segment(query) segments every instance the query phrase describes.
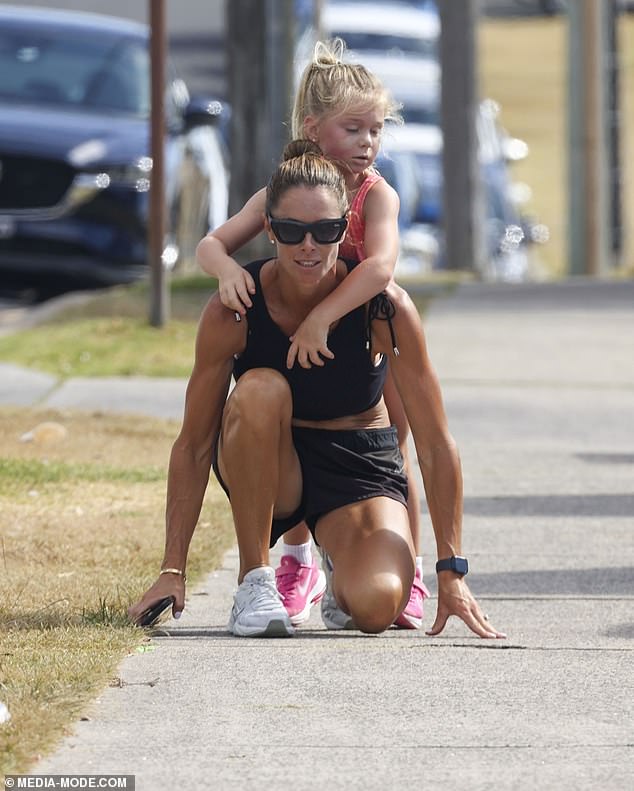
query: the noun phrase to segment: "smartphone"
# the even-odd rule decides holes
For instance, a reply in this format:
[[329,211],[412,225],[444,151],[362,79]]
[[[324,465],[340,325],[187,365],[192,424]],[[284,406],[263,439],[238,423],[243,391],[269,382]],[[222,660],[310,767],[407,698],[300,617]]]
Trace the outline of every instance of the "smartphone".
[[142,613],[137,622],[137,625],[143,627],[147,627],[155,625],[159,621],[162,614],[174,603],[174,596],[169,596],[161,599]]

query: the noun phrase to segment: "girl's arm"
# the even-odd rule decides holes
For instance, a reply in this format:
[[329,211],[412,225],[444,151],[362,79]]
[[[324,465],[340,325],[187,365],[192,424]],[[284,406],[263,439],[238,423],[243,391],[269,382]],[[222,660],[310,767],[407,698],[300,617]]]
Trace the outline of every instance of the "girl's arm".
[[246,309],[252,305],[249,294],[254,293],[254,284],[250,274],[245,270],[231,257],[233,253],[256,236],[263,229],[265,200],[265,187],[253,195],[239,212],[231,217],[222,225],[203,238],[196,248],[196,261],[205,272],[218,280],[218,292],[223,305],[242,315],[246,314]]
[[291,369],[296,359],[303,368],[309,368],[313,364],[320,366],[324,364],[322,357],[332,359],[334,355],[327,347],[328,330],[331,324],[384,290],[392,279],[397,260],[399,247],[398,228],[399,198],[393,188],[384,181],[378,181],[368,192],[364,204],[365,235],[364,240],[366,258],[358,264],[335,290],[309,314],[292,337],[287,359],[287,366]]

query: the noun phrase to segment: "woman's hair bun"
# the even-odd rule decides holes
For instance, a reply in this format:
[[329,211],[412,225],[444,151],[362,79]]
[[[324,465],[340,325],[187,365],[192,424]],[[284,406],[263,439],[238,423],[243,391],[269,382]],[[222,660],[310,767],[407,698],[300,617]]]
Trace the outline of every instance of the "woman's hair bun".
[[282,160],[285,161],[308,154],[323,156],[323,153],[319,146],[314,142],[306,139],[296,139],[287,144],[284,150]]

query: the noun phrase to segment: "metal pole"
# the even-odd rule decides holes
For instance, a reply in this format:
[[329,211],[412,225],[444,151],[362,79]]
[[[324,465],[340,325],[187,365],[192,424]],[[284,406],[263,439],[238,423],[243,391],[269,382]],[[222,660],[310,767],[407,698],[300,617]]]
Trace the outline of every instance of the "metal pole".
[[[289,134],[286,123],[289,119],[292,88],[292,28],[294,17],[292,0],[227,0],[229,88],[232,104],[231,150],[232,164],[230,191],[230,212],[234,213],[242,207],[248,198],[267,183],[273,170],[277,164]],[[269,254],[271,249],[263,233],[239,251],[238,256],[247,260],[251,258]]]
[[607,87],[606,112],[609,184],[608,193],[609,219],[609,243],[608,248],[611,254],[611,266],[619,266],[623,248],[623,238],[622,193],[624,181],[622,160],[620,154],[621,137],[620,133],[621,117],[619,96],[620,88],[620,75],[618,21],[619,11],[617,7],[617,0],[607,0],[606,14],[606,56],[607,72],[606,83]]
[[477,153],[476,117],[478,100],[477,91],[477,64],[475,28],[478,13],[477,0],[440,0],[439,7],[441,22],[440,56],[442,73],[441,88],[441,119],[443,134],[443,223],[447,268],[452,269],[474,269],[481,273],[485,266],[483,242],[483,209],[481,197],[481,183]]
[[268,144],[271,172],[279,162],[284,148],[290,137],[289,123],[290,119],[291,96],[293,89],[293,65],[294,15],[293,3],[288,0],[266,0],[266,56],[268,71],[268,100],[267,104],[269,136]]
[[573,274],[598,275],[606,271],[608,214],[607,191],[608,182],[607,167],[604,36],[605,8],[602,0],[581,0],[569,4],[569,147],[569,271]]
[[148,258],[150,276],[150,325],[161,328],[169,318],[168,280],[162,257],[165,235],[165,198],[164,145],[165,123],[164,105],[166,46],[166,21],[164,0],[149,0],[151,75],[151,154],[152,162],[151,185],[149,197]]
[[317,40],[321,40],[323,36],[322,16],[323,14],[323,0],[313,0],[313,25],[315,32],[315,36]]

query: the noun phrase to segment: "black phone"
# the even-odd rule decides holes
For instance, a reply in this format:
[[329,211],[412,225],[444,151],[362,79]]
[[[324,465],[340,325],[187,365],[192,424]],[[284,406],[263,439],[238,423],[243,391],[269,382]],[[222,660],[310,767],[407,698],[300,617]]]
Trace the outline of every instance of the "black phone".
[[137,621],[137,625],[143,627],[147,627],[155,625],[159,620],[162,614],[174,603],[174,596],[169,596],[161,599],[143,612]]

